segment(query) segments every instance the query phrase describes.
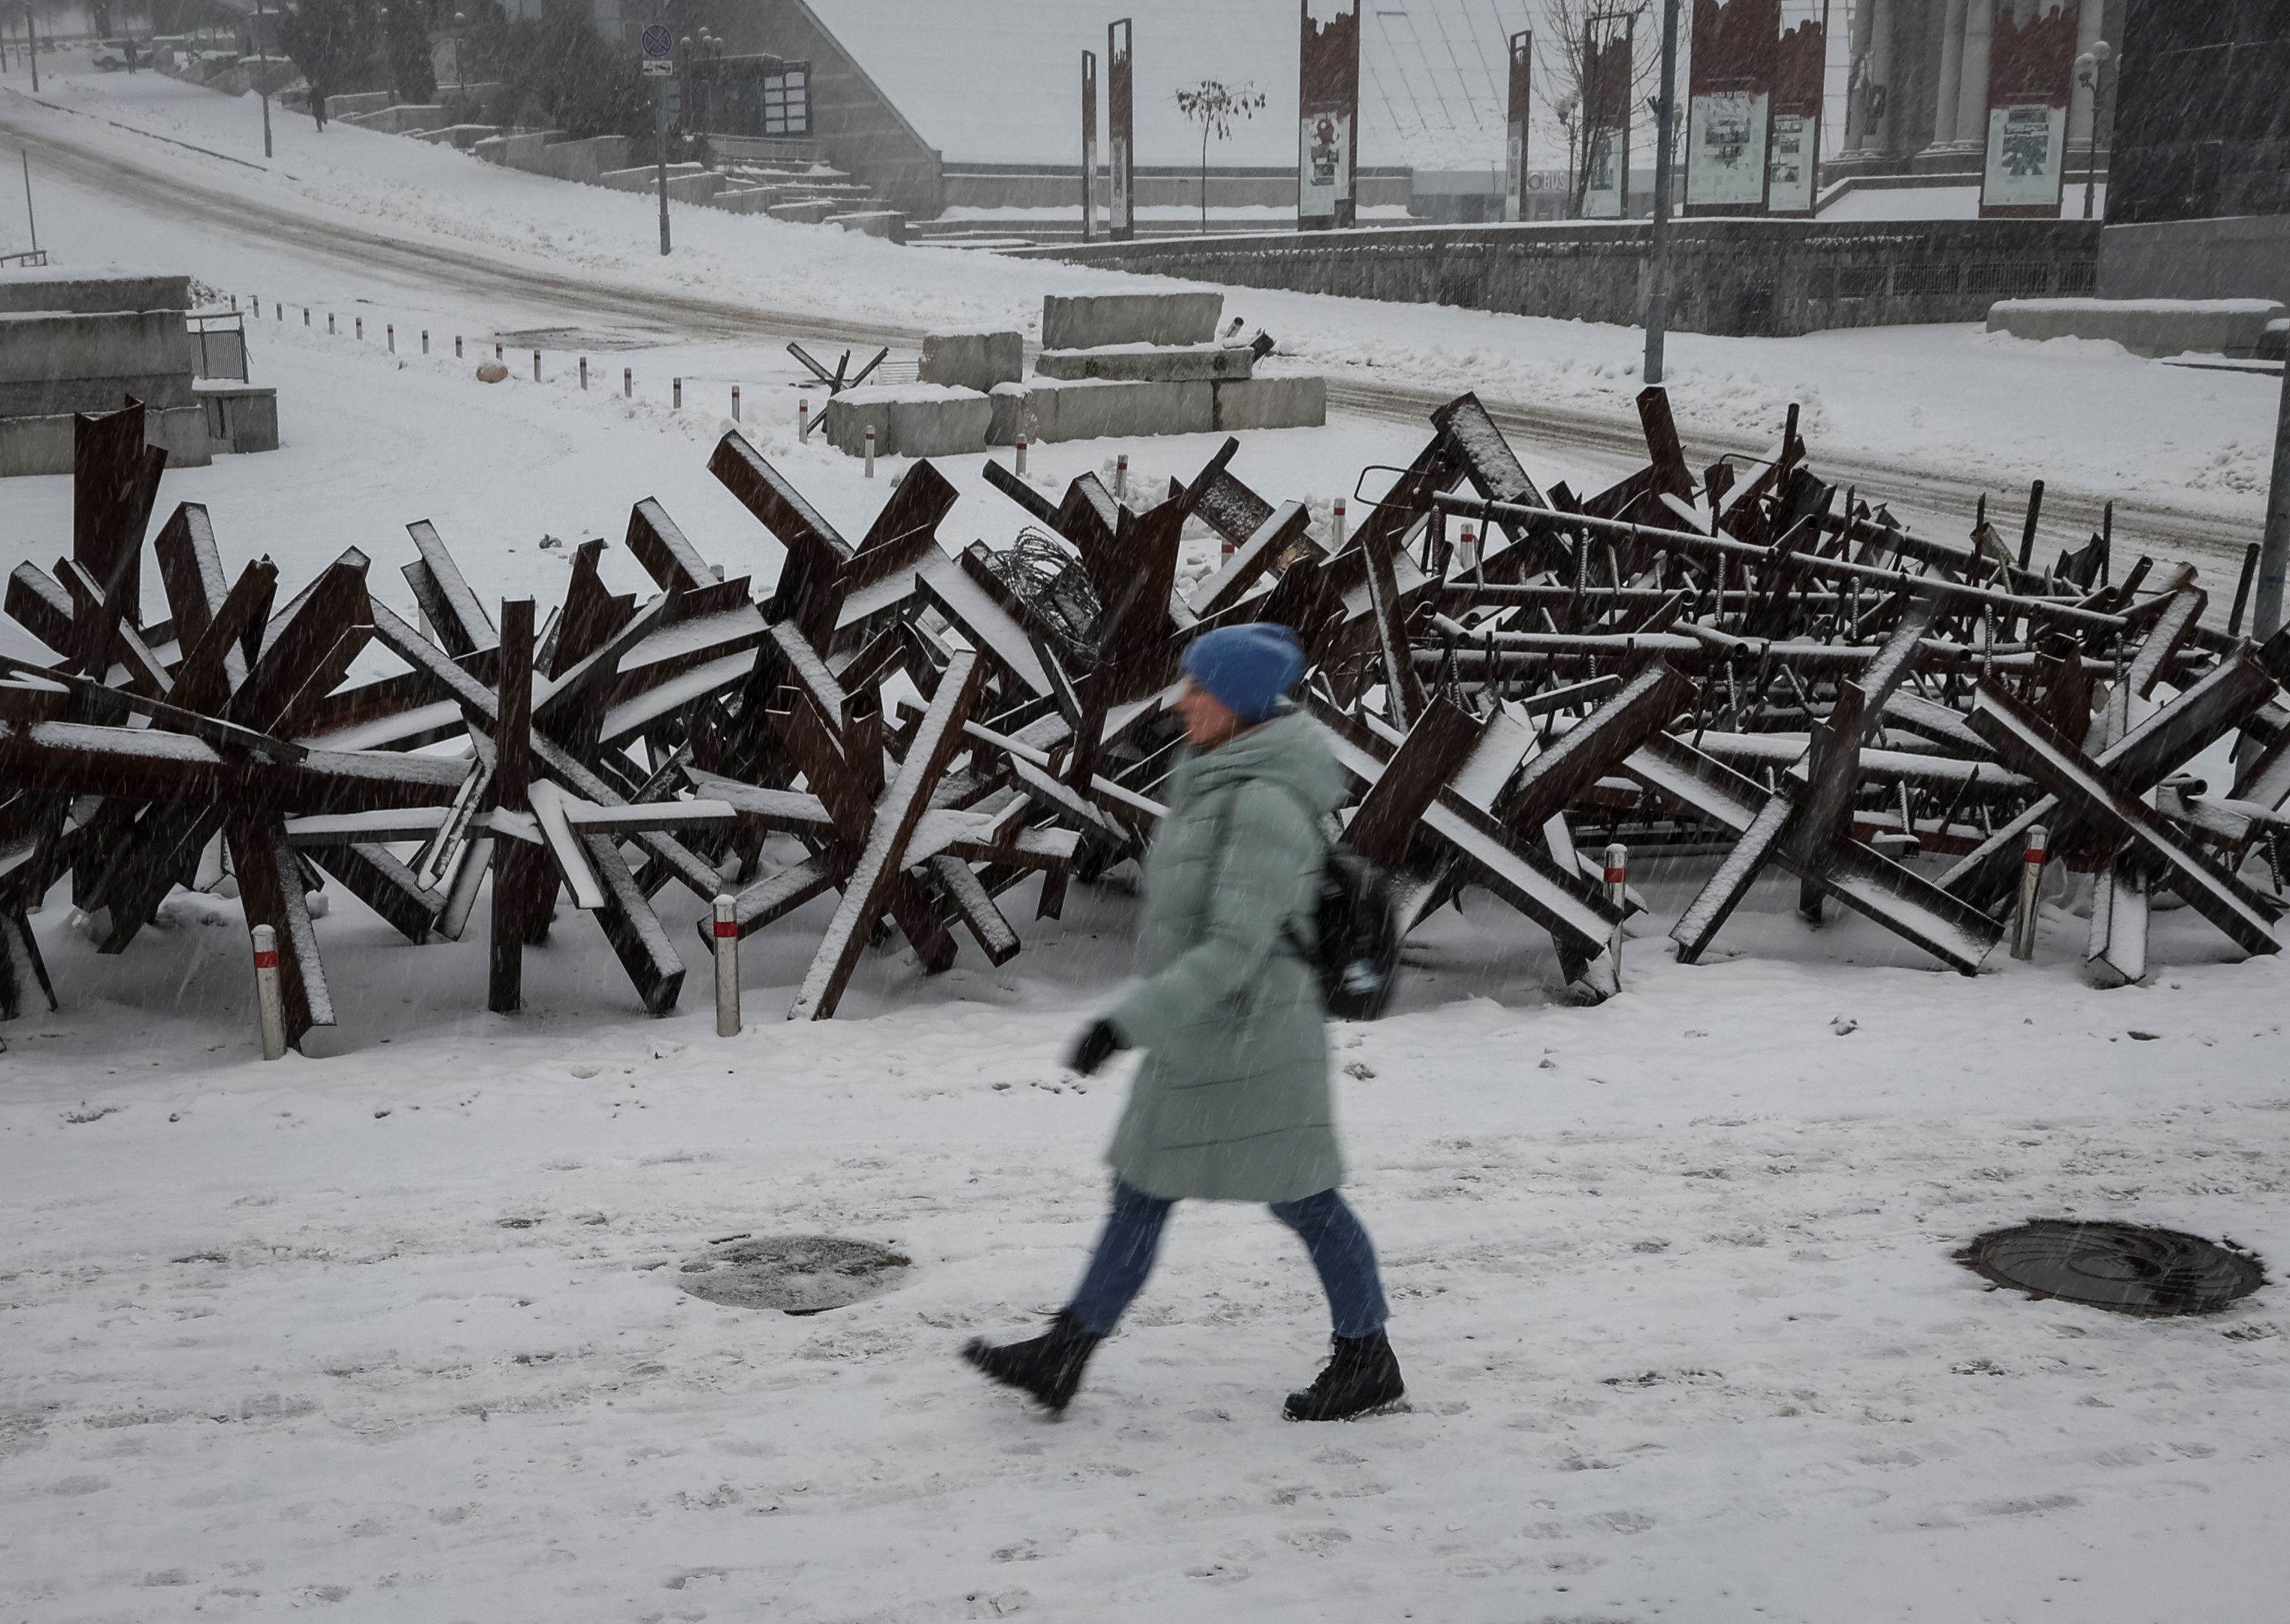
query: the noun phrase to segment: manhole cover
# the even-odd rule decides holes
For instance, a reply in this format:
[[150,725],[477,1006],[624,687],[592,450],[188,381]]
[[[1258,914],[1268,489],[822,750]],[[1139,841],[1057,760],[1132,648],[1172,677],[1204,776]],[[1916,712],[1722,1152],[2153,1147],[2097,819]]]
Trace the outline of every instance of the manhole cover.
[[2264,1280],[2260,1262],[2246,1252],[2178,1231],[2118,1223],[2045,1220],[1982,1236],[1956,1255],[1958,1260],[1998,1284],[2022,1290],[2039,1298],[2056,1298],[2132,1315],[2171,1316],[2214,1312],[2256,1291]]
[[873,1243],[822,1236],[795,1236],[744,1239],[715,1247],[680,1266],[678,1284],[687,1292],[724,1306],[807,1315],[843,1307],[896,1287],[912,1260]]

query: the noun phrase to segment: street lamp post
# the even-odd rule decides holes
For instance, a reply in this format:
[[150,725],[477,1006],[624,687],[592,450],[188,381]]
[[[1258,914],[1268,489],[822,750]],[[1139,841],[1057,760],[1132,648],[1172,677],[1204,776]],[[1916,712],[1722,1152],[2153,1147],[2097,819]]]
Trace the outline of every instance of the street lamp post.
[[466,89],[465,43],[466,12],[457,11],[453,15],[455,40],[456,89]]
[[2094,217],[2095,158],[2099,128],[2099,108],[2104,70],[2114,52],[2109,42],[2102,38],[2094,42],[2091,50],[2078,56],[2074,64],[2078,84],[2090,90],[2090,122],[2087,142],[2086,173],[2082,217],[2087,220]]
[[1662,382],[1667,318],[1667,278],[1669,231],[1676,67],[1680,0],[1665,0],[1661,78],[1658,110],[1657,155],[1643,376],[1647,387]]
[[255,16],[255,36],[258,86],[261,107],[265,158],[270,158],[274,156],[268,87],[268,46],[265,37],[265,14],[260,0],[258,0]]
[[1554,105],[1554,113],[1568,132],[1566,173],[1566,192],[1565,218],[1575,218],[1576,140],[1575,115],[1579,104],[1572,93],[1561,96]]

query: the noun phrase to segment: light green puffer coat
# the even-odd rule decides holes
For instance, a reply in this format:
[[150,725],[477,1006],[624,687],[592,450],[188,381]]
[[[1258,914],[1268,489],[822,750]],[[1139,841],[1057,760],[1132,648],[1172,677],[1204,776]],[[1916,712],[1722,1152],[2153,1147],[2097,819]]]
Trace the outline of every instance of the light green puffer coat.
[[1342,773],[1311,718],[1291,712],[1181,763],[1170,779],[1169,804],[1147,857],[1137,964],[1145,980],[1109,1016],[1126,1041],[1146,1052],[1107,1158],[1119,1180],[1153,1196],[1268,1203],[1299,1199],[1338,1185],[1343,1172],[1333,1126],[1324,1011],[1316,974],[1283,931],[1292,922],[1301,940],[1310,942],[1325,844],[1317,820],[1339,804]]

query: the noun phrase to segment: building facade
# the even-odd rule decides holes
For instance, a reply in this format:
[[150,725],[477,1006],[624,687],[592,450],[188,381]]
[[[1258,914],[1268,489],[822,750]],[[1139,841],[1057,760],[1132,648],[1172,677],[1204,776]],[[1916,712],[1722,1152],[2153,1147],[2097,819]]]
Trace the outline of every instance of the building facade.
[[[2078,49],[2089,53],[2102,38],[2113,48],[2123,43],[2126,0],[1856,0],[1852,18],[1845,150],[1822,164],[1823,181],[1850,175],[1978,175],[1982,169],[1988,122],[1990,50],[1996,16],[2008,11],[2022,24],[2062,4],[2078,9]],[[2070,185],[2079,185],[2095,147],[2098,169],[2105,173],[2116,94],[2118,50],[2093,87],[2078,84],[2069,111],[2068,143]],[[2189,10],[2213,10],[2208,0],[2198,5],[2182,1]]]
[[2130,0],[2125,38],[2118,156],[2100,251],[2100,290],[2103,296],[2125,298],[2265,297],[2290,302],[2290,4],[2271,0],[2241,4],[2190,4],[2185,0]]

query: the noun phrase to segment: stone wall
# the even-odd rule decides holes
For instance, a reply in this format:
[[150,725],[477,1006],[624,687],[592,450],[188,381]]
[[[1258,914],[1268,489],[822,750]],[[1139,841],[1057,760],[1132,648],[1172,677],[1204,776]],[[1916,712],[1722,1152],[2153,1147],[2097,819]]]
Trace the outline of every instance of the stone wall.
[[[1837,222],[1722,219],[1678,221],[1672,233],[1671,325],[1677,330],[1736,336],[1783,336],[1839,327],[1982,321],[1998,299],[2078,297],[2093,293],[2099,227],[2095,222],[2002,220]],[[1630,221],[1414,228],[1158,238],[1120,244],[1044,245],[1014,252],[1112,269],[1236,284],[1624,324],[1640,322],[1649,225]]]

